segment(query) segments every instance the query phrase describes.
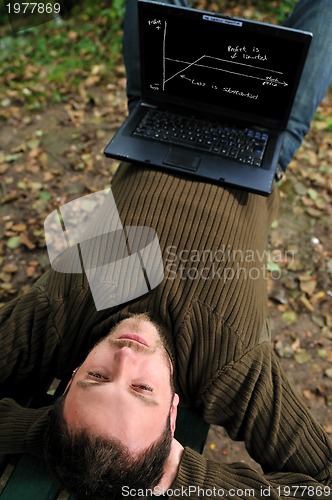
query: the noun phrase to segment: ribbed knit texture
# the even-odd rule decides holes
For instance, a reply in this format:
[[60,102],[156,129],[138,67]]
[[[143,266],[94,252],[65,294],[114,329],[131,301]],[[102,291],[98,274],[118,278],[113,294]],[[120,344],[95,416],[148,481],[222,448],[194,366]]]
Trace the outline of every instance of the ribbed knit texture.
[[[241,464],[229,469],[208,463],[201,457],[188,450],[184,454],[176,485],[190,481],[208,486],[227,484],[226,469],[237,484],[268,484],[268,475],[278,473],[278,482],[287,484],[288,472],[299,485],[305,474],[323,482],[331,482],[332,446],[327,436],[289,386],[268,341],[267,294],[264,265],[269,227],[277,212],[278,198],[276,190],[267,198],[237,190],[174,176],[137,166],[122,165],[114,179],[112,188],[123,226],[147,226],[157,230],[165,266],[165,275],[162,283],[148,294],[124,306],[97,312],[85,276],[47,272],[27,295],[2,310],[0,317],[0,395],[12,397],[12,390],[27,381],[38,386],[50,376],[69,377],[71,370],[79,364],[96,341],[107,333],[114,323],[132,313],[147,311],[152,317],[161,321],[168,327],[167,344],[175,365],[178,392],[183,403],[195,406],[208,422],[224,426],[232,438],[244,440],[251,455],[261,464],[266,476],[259,475]],[[37,451],[46,419],[41,412],[34,419],[31,410],[19,409],[7,400],[0,403],[0,452],[7,451],[10,442],[14,451]],[[106,261],[108,244],[97,251],[101,261]],[[101,220],[97,224],[107,227],[109,222]],[[134,283],[135,278],[127,276]]]
[[188,497],[192,499],[211,498],[234,498],[238,500],[245,498],[257,499],[268,498],[272,500],[277,500],[289,498],[306,499],[332,498],[332,490],[329,494],[328,487],[320,486],[309,476],[290,473],[288,474],[274,473],[263,476],[246,465],[239,462],[230,465],[217,463],[208,460],[194,451],[186,448],[183,455],[177,477],[171,488],[167,489],[168,498],[184,498]]

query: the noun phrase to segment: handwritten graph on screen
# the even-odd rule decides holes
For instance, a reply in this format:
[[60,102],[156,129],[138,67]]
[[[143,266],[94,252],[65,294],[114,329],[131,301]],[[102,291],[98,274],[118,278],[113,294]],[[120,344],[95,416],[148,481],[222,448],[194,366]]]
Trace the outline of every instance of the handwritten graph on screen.
[[230,43],[225,45],[223,57],[218,57],[205,53],[196,58],[191,54],[185,59],[177,57],[170,53],[168,41],[168,25],[166,20],[155,27],[159,30],[163,29],[162,58],[163,70],[162,89],[166,90],[169,83],[179,81],[186,81],[190,84],[203,87],[207,85],[214,87],[212,81],[216,80],[214,86],[217,91],[221,79],[234,78],[255,81],[260,85],[280,88],[289,86],[282,71],[269,66],[269,55],[265,53],[258,47],[253,46],[249,44],[239,45]]

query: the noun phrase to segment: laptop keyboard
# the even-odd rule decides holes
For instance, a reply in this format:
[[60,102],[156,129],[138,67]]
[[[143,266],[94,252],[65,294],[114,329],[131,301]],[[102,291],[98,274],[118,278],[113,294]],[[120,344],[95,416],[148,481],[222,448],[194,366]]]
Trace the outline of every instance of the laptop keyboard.
[[225,156],[246,164],[260,167],[261,165],[268,139],[268,133],[249,128],[240,128],[203,120],[175,114],[159,110],[148,110],[134,132],[134,135],[153,140],[179,145],[183,145],[204,150],[219,156]]

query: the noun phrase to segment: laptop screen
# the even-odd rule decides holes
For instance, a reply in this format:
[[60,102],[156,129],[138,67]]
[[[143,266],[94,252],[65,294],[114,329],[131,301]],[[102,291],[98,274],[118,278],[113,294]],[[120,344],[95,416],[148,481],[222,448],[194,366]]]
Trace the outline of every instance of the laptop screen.
[[162,102],[193,107],[199,110],[250,120],[262,125],[273,125],[282,127],[286,125],[311,39],[311,34],[274,26],[192,9],[186,9],[142,1],[139,3],[139,16],[142,84],[143,96]]

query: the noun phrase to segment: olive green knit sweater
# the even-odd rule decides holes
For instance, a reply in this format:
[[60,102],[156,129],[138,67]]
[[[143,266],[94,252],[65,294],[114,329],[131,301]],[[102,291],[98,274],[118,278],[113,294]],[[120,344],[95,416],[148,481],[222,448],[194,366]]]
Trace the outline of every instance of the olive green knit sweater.
[[[0,388],[3,399],[0,403],[0,452],[42,452],[43,431],[47,417],[47,409],[32,410],[19,407],[12,399],[18,391],[25,392],[46,382],[50,376],[69,377],[71,370],[79,364],[96,341],[107,333],[113,324],[130,313],[146,311],[166,325],[168,332],[166,341],[175,365],[178,392],[183,403],[195,406],[208,422],[224,426],[232,438],[244,440],[249,453],[262,467],[264,474],[259,474],[243,464],[225,465],[213,464],[190,450],[185,450],[174,487],[223,488],[231,493],[233,488],[254,488],[256,498],[260,498],[260,488],[270,488],[270,498],[281,498],[283,485],[298,485],[315,488],[321,483],[332,485],[332,446],[327,436],[290,387],[271,348],[267,316],[267,294],[265,264],[265,254],[270,223],[276,215],[278,200],[276,190],[267,198],[237,190],[178,177],[137,166],[122,165],[114,178],[112,189],[123,225],[149,226],[157,230],[164,261],[165,275],[161,284],[149,293],[123,307],[96,311],[87,281],[83,275],[47,272],[26,295],[2,308],[0,316]],[[302,495],[303,489],[291,494],[293,498],[316,498]],[[203,496],[191,489],[191,498]]]

